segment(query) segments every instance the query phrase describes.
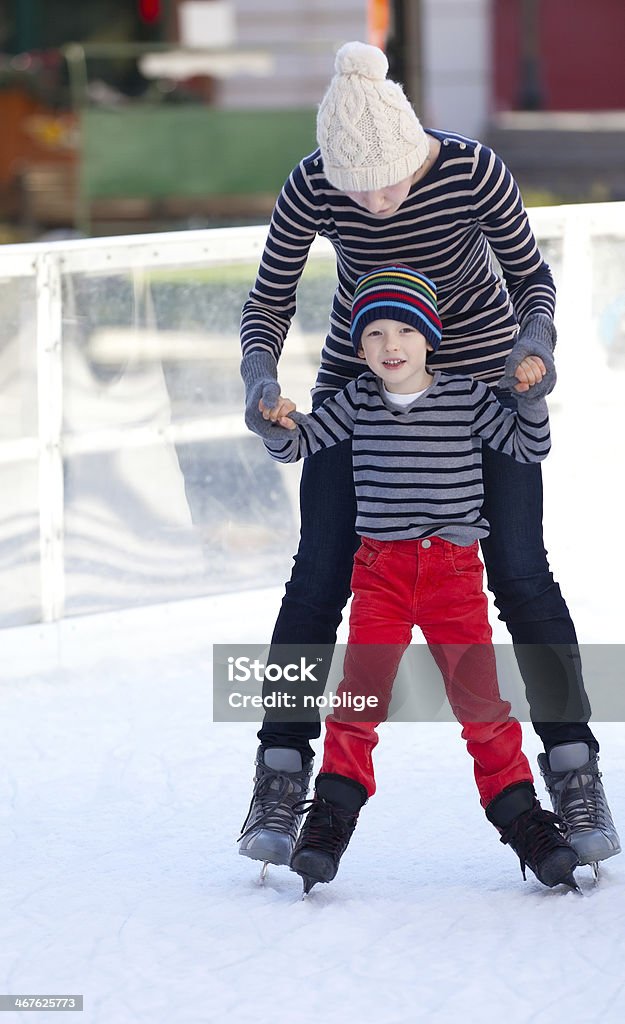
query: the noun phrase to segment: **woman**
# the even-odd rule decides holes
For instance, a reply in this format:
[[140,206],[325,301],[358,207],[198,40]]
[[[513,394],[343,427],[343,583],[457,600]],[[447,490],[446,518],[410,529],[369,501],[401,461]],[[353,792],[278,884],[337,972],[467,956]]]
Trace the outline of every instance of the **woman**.
[[[314,408],[364,370],[365,364],[355,356],[350,339],[350,310],[356,279],[365,272],[392,260],[418,269],[436,283],[444,340],[429,362],[430,368],[469,375],[494,387],[503,405],[515,406],[514,390],[548,394],[555,384],[555,291],[552,276],[538,249],[516,183],[500,159],[484,145],[456,134],[424,129],[399,85],[386,79],[387,59],[380,49],[354,41],[338,50],[335,75],[318,111],[318,148],[293,170],[276,203],[256,282],[243,309],[241,331],[247,426],[262,437],[271,437],[278,403],[277,365],[295,308],[297,287],[316,233],[328,238],[336,250],[338,280],[313,397]],[[561,592],[550,571],[542,538],[542,486],[540,465],[522,465],[484,447],[483,468],[486,498],[483,509],[491,534],[481,544],[490,588],[513,640],[534,727],[546,749],[538,760],[556,811],[564,820],[581,863],[597,862],[621,851],[597,768],[598,743],[588,725],[590,710],[583,683],[575,630]],[[332,645],[348,597],[353,555],[357,546],[350,443],[346,441],[306,459],[301,482],[301,540],[273,635],[270,661],[292,660],[293,645]],[[272,863],[289,864],[312,767],[311,739],[320,736],[319,722],[273,722],[266,719],[259,733],[255,787],[240,846],[241,854]],[[493,252],[504,276],[494,268]]]

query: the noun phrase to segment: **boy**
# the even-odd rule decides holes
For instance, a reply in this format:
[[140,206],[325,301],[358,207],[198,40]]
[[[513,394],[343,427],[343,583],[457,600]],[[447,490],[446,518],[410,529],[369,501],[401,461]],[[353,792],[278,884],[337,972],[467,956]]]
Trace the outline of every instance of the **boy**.
[[[357,281],[351,315],[351,336],[355,352],[369,364],[367,371],[310,415],[297,414],[294,404],[282,396],[272,410],[259,403],[263,416],[282,428],[264,442],[277,461],[294,461],[351,437],[357,504],[356,528],[363,541],[355,557],[349,641],[340,693],[377,694],[378,708],[371,723],[349,710],[327,717],[323,766],[315,784],[315,794],[293,853],[290,866],[302,876],[306,893],[317,882],[332,881],[356,824],[360,809],[375,791],[371,752],[377,741],[376,725],[384,719],[399,659],[410,642],[412,625],[419,624],[444,678],[450,703],[463,728],[485,814],[519,856],[524,877],[527,864],[544,885],[575,884],[572,871],[579,862],[574,848],[562,837],[560,820],[537,803],[530,767],[521,750],[521,729],[499,696],[477,543],[489,530],[482,516],[481,442],[522,462],[542,461],[551,447],[545,398],[532,400],[531,387],[519,399],[519,413],[503,408],[486,385],[467,377],[429,372],[425,357],[439,346],[442,335],[434,282],[405,265],[390,265],[362,275]],[[539,359],[529,356],[523,367],[528,381],[539,381],[545,371]]]

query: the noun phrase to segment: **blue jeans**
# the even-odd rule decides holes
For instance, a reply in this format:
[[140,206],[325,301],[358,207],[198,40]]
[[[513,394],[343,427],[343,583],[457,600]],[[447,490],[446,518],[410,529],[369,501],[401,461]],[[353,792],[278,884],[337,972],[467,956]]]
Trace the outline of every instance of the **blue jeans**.
[[[483,446],[484,511],[491,533],[481,544],[487,577],[500,616],[511,634],[530,709],[532,724],[547,750],[560,743],[584,740],[597,750],[598,745],[588,725],[590,708],[583,684],[580,656],[574,626],[565,602],[549,568],[542,535],[542,476],[539,464],[523,464]],[[287,650],[289,645],[333,645],[349,594],[354,552],[360,544],[354,528],[356,510],[350,440],[319,452],[304,461],[300,491],[301,529],[299,546],[271,641]],[[267,716],[257,736],[264,746],[291,746],[310,757],[310,740],[320,736],[320,722],[272,722]],[[508,395],[498,396],[504,405],[514,407],[515,399]],[[276,648],[269,661],[279,663],[283,655]]]

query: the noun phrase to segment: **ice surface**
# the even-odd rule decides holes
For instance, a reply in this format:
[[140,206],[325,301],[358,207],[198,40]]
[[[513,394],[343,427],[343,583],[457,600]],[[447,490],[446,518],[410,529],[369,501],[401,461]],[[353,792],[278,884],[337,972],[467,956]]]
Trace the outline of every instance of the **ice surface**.
[[[236,594],[3,631],[3,677],[0,735],[0,989],[7,993],[84,993],[84,1024],[198,1024],[202,1022],[340,1024],[347,1020],[391,1024],[407,1021],[476,1022],[622,1021],[625,1004],[621,939],[625,925],[625,860],[608,861],[596,888],[589,867],[577,871],[586,896],[545,889],[530,875],[524,884],[515,855],[502,844],[480,810],[469,761],[454,723],[385,725],[376,759],[379,792],[366,808],[334,884],[316,888],[304,903],[298,876],[274,867],[261,887],[256,864],[238,856],[235,840],[248,804],[256,743],[254,726],[211,722],[211,641],[261,641],[269,635],[280,590]],[[597,725],[606,786],[618,824],[625,823],[625,725]],[[594,616],[581,614],[598,599],[581,580],[574,593],[584,629]],[[530,727],[524,726],[525,744],[533,762],[540,747]],[[57,1022],[59,1017],[40,1011],[36,1020]]]
[[[608,861],[596,887],[589,867],[577,871],[585,896],[545,889],[531,876],[523,883],[515,856],[501,844],[479,807],[470,763],[454,723],[387,724],[376,754],[378,793],[364,811],[335,883],[319,887],[302,903],[300,879],[285,869],[272,868],[263,887],[255,864],[237,855],[236,838],[250,799],[256,729],[248,724],[214,724],[211,719],[211,644],[267,642],[284,582],[264,566],[261,576],[276,586],[264,591],[250,590],[223,566],[225,594],[0,631],[0,990],[6,993],[84,993],[84,1024],[314,1024],[434,1022],[438,1024],[618,1023],[625,1019],[622,937],[625,931],[625,858]],[[620,536],[622,506],[623,368],[617,357],[589,357],[571,319],[567,343],[559,341],[559,385],[551,400],[554,449],[545,465],[545,528],[550,557],[584,644],[617,644],[622,637],[625,555]],[[625,833],[625,724],[595,724],[607,792],[621,834]],[[524,725],[525,747],[533,764],[540,745],[530,726]],[[492,613],[496,641],[505,642],[508,634]],[[37,1022],[60,1020],[40,1011]]]

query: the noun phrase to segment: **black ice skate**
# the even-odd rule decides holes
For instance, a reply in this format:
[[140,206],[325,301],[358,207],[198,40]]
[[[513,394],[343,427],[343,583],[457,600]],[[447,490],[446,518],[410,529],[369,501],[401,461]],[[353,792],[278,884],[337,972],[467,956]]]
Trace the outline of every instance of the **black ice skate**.
[[303,878],[304,894],[308,893],[317,882],[329,883],[336,876],[341,858],[347,847],[356,825],[360,809],[368,799],[365,787],[353,780],[337,774],[323,773],[316,778],[315,795],[310,805],[291,859],[291,868]]
[[296,807],[306,798],[312,770],[312,758],[306,759],[296,750],[289,748],[266,748],[259,747],[257,755],[253,794],[247,816],[242,828],[239,850],[240,855],[265,862],[260,878],[264,878],[267,864],[289,865],[303,810]]
[[521,783],[507,788],[492,801],[486,809],[487,818],[496,826],[501,835],[501,842],[510,845],[519,858],[524,880],[526,866],[530,868],[541,883],[550,888],[563,883],[573,889],[579,889],[572,871],[579,863],[578,854],[563,835],[564,824],[558,816],[542,808],[536,798],[533,786],[529,783]]

